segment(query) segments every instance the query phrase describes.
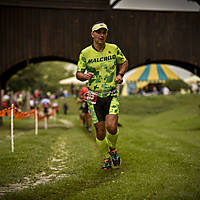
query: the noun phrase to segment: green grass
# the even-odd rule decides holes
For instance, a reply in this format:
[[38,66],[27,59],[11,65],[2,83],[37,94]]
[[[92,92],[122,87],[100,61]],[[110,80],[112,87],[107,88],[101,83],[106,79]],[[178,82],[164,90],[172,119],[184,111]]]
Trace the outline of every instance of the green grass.
[[[55,174],[55,172],[52,167],[58,168],[62,164],[61,170],[56,172],[56,177],[63,174],[67,176],[59,180],[55,177],[50,181],[45,184],[41,184],[16,192],[10,192],[2,197],[2,199],[28,200],[47,199],[55,200],[82,199],[88,200],[97,199],[131,199],[143,199],[174,200],[178,199],[189,200],[200,200],[200,111],[199,107],[200,101],[200,95],[178,96],[125,97],[121,98],[121,113],[119,121],[122,125],[118,142],[118,147],[122,160],[122,164],[121,168],[110,171],[102,171],[100,168],[102,164],[102,158],[95,143],[94,134],[87,134],[79,124],[78,110],[78,106],[73,98],[60,100],[60,106],[65,100],[69,105],[69,115],[65,116],[62,113],[62,108],[58,117],[72,121],[74,126],[70,129],[65,128],[60,124],[61,128],[49,128],[48,130],[40,129],[38,136],[34,135],[33,123],[31,119],[21,120],[15,121],[15,153],[10,153],[9,130],[9,121],[4,120],[4,126],[0,128],[0,186],[6,186],[13,183],[25,183],[24,176],[36,182],[38,178],[38,174],[45,173],[47,175]],[[52,162],[52,158],[60,159],[60,162]],[[52,119],[48,124],[55,123]]]

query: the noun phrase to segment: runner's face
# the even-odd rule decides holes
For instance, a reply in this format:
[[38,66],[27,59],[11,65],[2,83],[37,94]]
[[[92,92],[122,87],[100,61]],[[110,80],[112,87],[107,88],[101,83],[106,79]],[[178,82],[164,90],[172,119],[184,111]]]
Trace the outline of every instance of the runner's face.
[[107,30],[105,29],[100,29],[91,33],[92,35],[92,37],[94,41],[97,45],[101,45],[106,43],[105,42],[107,38]]

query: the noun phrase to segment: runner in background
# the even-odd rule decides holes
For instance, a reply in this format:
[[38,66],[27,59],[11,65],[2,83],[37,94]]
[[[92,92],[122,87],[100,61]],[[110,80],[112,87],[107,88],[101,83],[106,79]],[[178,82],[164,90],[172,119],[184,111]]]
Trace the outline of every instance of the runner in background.
[[84,127],[86,128],[88,132],[91,132],[92,130],[92,126],[91,128],[92,121],[91,117],[89,113],[87,102],[83,99],[85,99],[85,96],[87,92],[87,85],[86,87],[87,83],[86,85],[82,87],[80,93],[79,97],[80,97],[78,101],[81,103],[80,112],[80,116],[81,122],[82,122]]

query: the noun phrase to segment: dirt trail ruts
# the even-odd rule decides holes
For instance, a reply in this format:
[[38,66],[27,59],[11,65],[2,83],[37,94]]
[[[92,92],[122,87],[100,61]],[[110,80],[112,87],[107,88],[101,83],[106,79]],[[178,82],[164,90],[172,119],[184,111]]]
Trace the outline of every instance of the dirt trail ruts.
[[[24,178],[21,183],[9,184],[8,186],[4,187],[0,187],[0,197],[7,193],[12,192],[18,191],[41,184],[45,184],[49,182],[58,180],[70,176],[70,174],[62,173],[67,167],[67,162],[68,154],[65,141],[62,137],[59,137],[56,142],[52,149],[53,154],[52,155],[49,159],[48,164],[48,171],[52,171],[51,172],[50,174],[44,171],[42,171],[39,173],[29,177],[24,177]],[[73,126],[71,122],[67,121],[68,120],[59,119],[59,121],[66,125],[69,129]]]

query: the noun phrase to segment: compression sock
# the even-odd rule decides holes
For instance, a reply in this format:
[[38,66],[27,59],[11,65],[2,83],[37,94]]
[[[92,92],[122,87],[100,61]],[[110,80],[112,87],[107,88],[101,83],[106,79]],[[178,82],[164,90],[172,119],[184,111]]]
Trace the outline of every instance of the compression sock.
[[108,146],[106,138],[102,139],[104,140],[98,140],[100,139],[96,138],[96,142],[99,147],[100,151],[104,157],[105,158],[109,158],[110,156],[108,152]]
[[111,148],[115,148],[116,146],[117,141],[119,133],[119,129],[118,129],[116,134],[114,135],[113,135],[108,132],[107,133],[106,138],[108,143]]

